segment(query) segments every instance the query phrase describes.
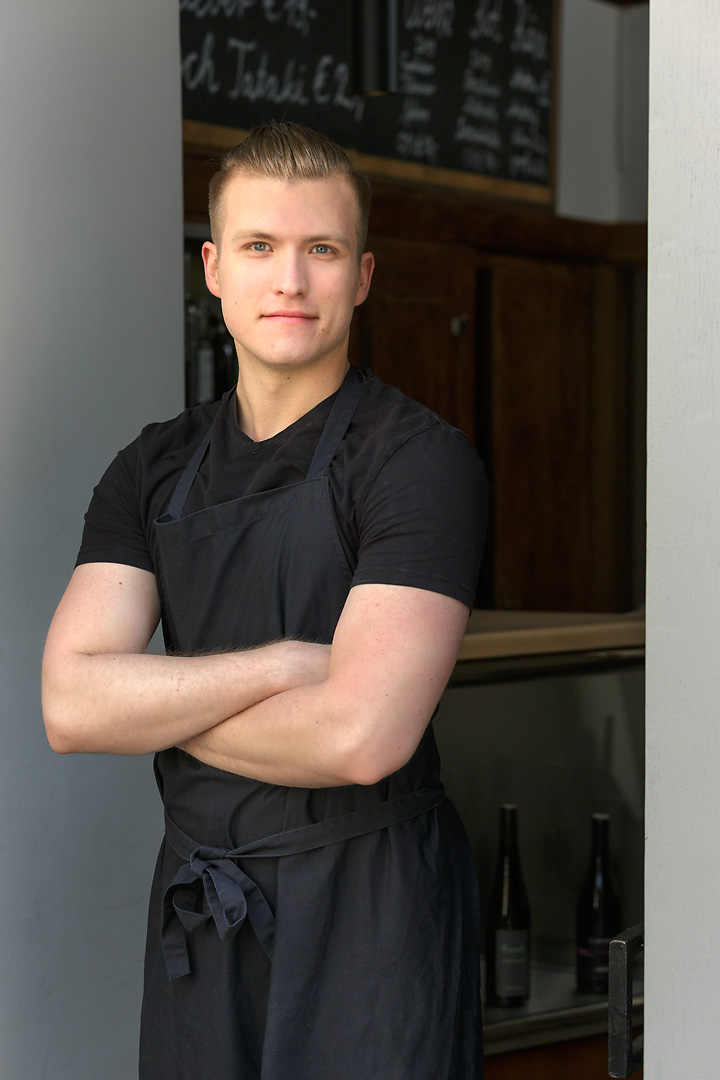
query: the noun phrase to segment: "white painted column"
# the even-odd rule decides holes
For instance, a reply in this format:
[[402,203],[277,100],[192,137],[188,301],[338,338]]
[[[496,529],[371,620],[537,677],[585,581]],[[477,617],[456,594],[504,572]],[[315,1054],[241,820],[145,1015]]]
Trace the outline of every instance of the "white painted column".
[[40,713],[40,660],[47,626],[73,567],[91,489],[118,448],[132,439],[145,422],[174,414],[182,408],[182,209],[178,7],[176,0],[61,0],[4,0],[0,8],[0,434],[0,718],[2,729],[0,776],[0,1074],[3,1080],[129,1080],[137,1074],[137,1035],[146,901],[153,860],[161,833],[160,803],[154,791],[150,760],[55,756],[46,745]]
[[720,1058],[720,800],[717,793],[720,764],[720,155],[720,18],[716,0],[652,0],[650,7],[649,394],[648,459],[646,986],[645,1080],[717,1080]]

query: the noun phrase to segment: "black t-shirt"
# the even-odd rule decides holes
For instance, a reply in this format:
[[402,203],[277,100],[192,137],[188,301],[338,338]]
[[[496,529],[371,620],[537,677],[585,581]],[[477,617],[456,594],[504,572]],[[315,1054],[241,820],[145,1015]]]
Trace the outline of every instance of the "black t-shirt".
[[[376,583],[412,586],[449,595],[472,607],[487,522],[487,486],[481,461],[462,433],[423,407],[375,377],[369,377],[346,435],[328,471],[341,541],[354,572],[353,585]],[[157,555],[154,521],[167,511],[169,500],[185,465],[217,415],[211,443],[188,497],[183,514],[244,496],[304,480],[335,394],[269,440],[254,443],[238,425],[234,391],[229,391],[219,402],[186,410],[173,420],[150,425],[115,458],[95,489],[87,514],[77,563],[118,562],[154,572]]]

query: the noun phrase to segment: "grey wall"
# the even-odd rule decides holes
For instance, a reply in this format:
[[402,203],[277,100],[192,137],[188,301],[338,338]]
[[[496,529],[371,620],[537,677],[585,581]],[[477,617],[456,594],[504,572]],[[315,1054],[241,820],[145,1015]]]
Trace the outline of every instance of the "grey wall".
[[556,212],[561,216],[606,222],[646,220],[647,212],[648,3],[625,7],[596,0],[562,0],[561,10],[557,136]]
[[720,949],[720,801],[717,793],[720,756],[720,687],[718,655],[720,636],[720,484],[717,477],[720,458],[720,209],[717,196],[720,189],[720,22],[716,0],[651,0],[648,404],[647,779],[645,1078],[652,1080],[686,1077],[715,1080],[720,1058],[720,983],[717,960]]
[[3,256],[0,272],[0,711],[3,743],[0,759],[0,971],[0,1076],[5,1080],[127,1080],[136,1074],[136,1041],[145,898],[161,823],[148,760],[57,757],[46,746],[40,715],[39,674],[44,633],[72,568],[90,490],[111,457],[146,422],[182,408],[182,287],[181,134],[177,0],[63,0],[5,0],[0,11],[0,243]]

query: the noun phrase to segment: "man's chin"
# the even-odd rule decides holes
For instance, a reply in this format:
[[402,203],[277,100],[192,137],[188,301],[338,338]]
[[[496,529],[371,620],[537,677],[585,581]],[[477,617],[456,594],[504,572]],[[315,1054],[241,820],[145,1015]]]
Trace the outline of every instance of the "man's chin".
[[329,353],[318,354],[294,353],[276,354],[253,357],[254,363],[269,372],[273,372],[279,375],[290,375],[303,371],[318,370],[325,366],[332,368],[336,363],[339,367],[346,362],[346,350],[342,356]]

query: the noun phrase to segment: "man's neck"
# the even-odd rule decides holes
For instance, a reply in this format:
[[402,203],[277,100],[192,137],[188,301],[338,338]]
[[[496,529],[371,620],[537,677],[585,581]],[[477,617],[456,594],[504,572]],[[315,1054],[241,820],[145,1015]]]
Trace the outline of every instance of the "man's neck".
[[271,438],[289,426],[339,389],[349,367],[348,359],[341,359],[326,365],[317,365],[288,373],[260,370],[241,363],[236,394],[239,424],[243,431],[255,442],[264,441]]

